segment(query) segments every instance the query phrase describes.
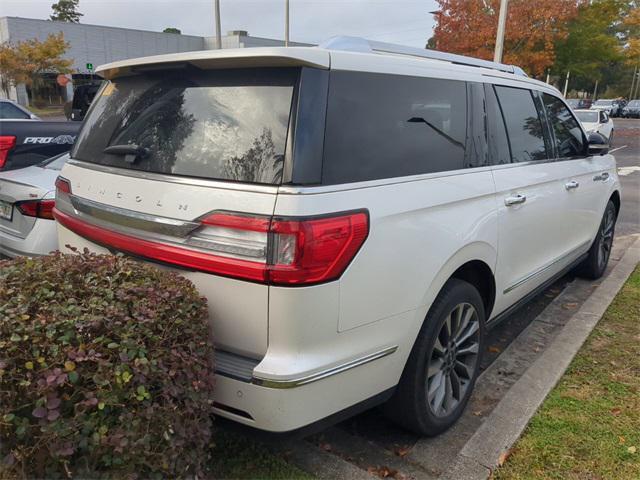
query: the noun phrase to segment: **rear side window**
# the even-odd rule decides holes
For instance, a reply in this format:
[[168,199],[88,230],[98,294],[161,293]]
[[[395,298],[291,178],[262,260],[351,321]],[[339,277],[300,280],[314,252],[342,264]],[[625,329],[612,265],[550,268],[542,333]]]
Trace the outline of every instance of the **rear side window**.
[[577,121],[571,112],[561,100],[546,93],[542,95],[548,119],[551,124],[554,134],[559,158],[567,158],[584,156],[585,152],[585,142],[582,131]]
[[0,102],[0,119],[29,119],[30,115],[8,102]]
[[354,72],[331,72],[323,162],[323,184],[335,184],[380,179],[460,169],[464,167],[467,117],[467,95],[465,82],[459,81]]
[[531,91],[524,89],[500,86],[495,86],[498,99],[503,113],[511,149],[512,162],[525,162],[549,158],[545,144],[543,124],[539,116]]
[[150,172],[265,184],[280,184],[282,177],[286,142],[293,95],[298,76],[298,69],[266,69],[251,69],[166,72],[148,73],[117,79],[107,84],[96,98],[78,138],[72,157],[84,161],[110,166]]

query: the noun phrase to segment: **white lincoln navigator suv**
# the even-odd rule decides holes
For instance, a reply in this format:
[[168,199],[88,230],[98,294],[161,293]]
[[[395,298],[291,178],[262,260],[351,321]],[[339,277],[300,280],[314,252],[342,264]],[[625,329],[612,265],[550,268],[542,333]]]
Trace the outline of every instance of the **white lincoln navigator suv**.
[[240,423],[275,432],[296,430],[322,420],[333,421],[378,402],[401,426],[432,436],[452,425],[466,407],[477,376],[485,332],[567,270],[576,267],[591,279],[601,276],[608,262],[621,195],[614,161],[600,135],[588,137],[556,88],[529,78],[516,67],[430,51],[342,37],[317,47],[265,48],[192,52],[116,62],[99,69],[108,81],[96,97],[57,185],[56,214],[61,249],[66,245],[102,252],[121,252],[183,273],[208,300],[214,340],[217,377],[216,413]]

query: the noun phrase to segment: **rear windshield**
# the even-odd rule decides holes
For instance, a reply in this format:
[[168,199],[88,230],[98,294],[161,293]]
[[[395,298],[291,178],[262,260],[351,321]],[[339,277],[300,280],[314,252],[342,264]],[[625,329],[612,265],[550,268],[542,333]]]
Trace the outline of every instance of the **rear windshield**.
[[253,69],[160,72],[146,73],[116,79],[108,83],[96,97],[72,153],[73,158],[103,165],[158,173],[265,184],[280,184],[282,177],[286,141],[294,89],[298,76],[298,69],[257,68]]

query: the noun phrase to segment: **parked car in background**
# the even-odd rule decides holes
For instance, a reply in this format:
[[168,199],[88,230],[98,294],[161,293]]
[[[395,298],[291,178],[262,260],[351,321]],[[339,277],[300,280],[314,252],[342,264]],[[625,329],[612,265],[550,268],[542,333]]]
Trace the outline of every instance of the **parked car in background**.
[[628,104],[623,108],[622,112],[622,116],[626,118],[640,118],[640,99],[636,99],[628,102]]
[[13,101],[6,99],[0,99],[0,120],[10,119],[13,120],[40,120],[38,116],[34,114],[24,107]]
[[612,143],[614,131],[614,123],[608,114],[603,110],[591,110],[575,110],[574,112],[587,133],[598,133],[604,136],[610,145]]
[[621,115],[624,104],[624,100],[608,99],[601,99],[593,103],[590,108],[592,109],[605,111],[609,116],[613,117],[617,117]]
[[566,99],[566,103],[574,110],[579,108],[580,102],[582,100],[578,99]]
[[54,121],[3,119],[0,123],[0,171],[19,169],[38,164],[56,155],[69,151],[75,140],[81,126],[79,122]]
[[68,152],[47,160],[39,165],[6,172],[0,172],[0,255],[11,257],[44,255],[58,248],[56,228],[52,213],[55,201],[55,181],[63,165],[68,159]]
[[620,200],[616,164],[600,134],[588,137],[557,89],[526,76],[519,68],[451,54],[340,37],[318,47],[231,49],[174,54],[113,63],[98,69],[110,81],[91,106],[70,158],[58,178],[55,210],[60,243],[103,253],[120,252],[173,268],[192,281],[208,301],[215,340],[216,389],[214,407],[217,414],[266,431],[290,431],[387,401],[384,411],[400,425],[424,435],[436,435],[459,419],[471,395],[486,345],[485,332],[574,266],[591,279],[601,277],[608,262]]
[[579,109],[589,109],[593,103],[591,99],[580,99],[578,106]]

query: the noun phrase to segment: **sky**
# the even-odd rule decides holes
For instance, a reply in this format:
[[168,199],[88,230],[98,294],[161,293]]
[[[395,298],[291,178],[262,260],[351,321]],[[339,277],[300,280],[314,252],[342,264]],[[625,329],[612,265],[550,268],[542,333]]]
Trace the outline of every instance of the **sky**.
[[[424,47],[427,39],[431,36],[434,23],[431,11],[438,9],[435,0],[290,0],[290,41],[318,43],[332,36],[339,35],[361,36],[374,40]],[[185,35],[214,36],[213,0],[80,0],[81,23],[160,31],[167,27],[178,27]],[[229,30],[246,30],[253,36],[283,39],[284,35],[284,0],[221,0],[221,29],[223,33]],[[50,16],[52,0],[1,0],[0,5],[0,17],[11,16],[46,19]]]

